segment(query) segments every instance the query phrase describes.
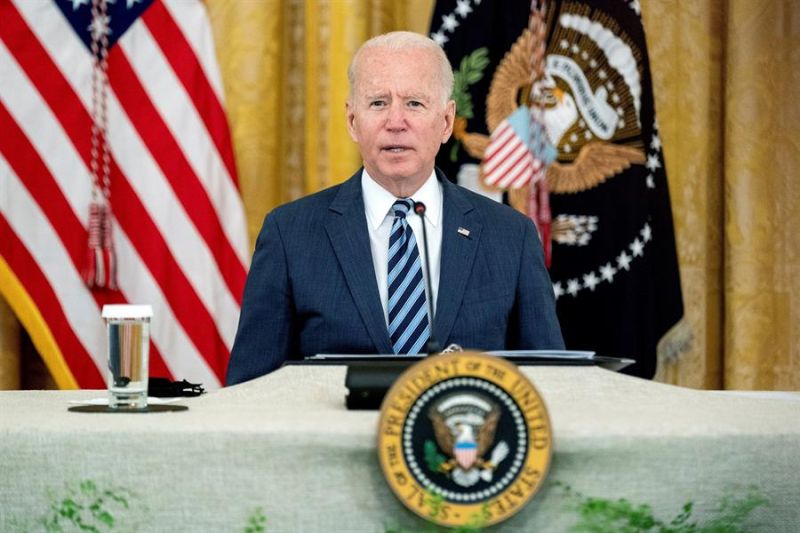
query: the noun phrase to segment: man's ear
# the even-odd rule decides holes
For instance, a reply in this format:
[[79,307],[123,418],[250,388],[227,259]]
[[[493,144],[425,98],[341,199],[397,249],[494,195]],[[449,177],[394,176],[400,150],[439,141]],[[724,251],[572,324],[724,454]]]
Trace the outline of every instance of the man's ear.
[[454,100],[449,100],[446,105],[445,112],[445,131],[444,129],[441,143],[444,144],[448,141],[451,135],[453,130],[455,114],[456,110],[456,105]]
[[354,121],[355,121],[355,116],[354,107],[352,101],[348,100],[346,103],[346,122],[348,131],[351,137],[354,142],[358,143],[357,133],[356,133]]

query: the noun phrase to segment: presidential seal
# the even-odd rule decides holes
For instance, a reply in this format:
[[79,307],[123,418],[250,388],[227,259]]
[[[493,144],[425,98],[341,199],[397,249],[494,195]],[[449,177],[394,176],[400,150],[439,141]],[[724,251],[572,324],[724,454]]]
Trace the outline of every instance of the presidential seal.
[[412,511],[426,519],[444,526],[488,526],[505,520],[520,510],[538,491],[548,471],[552,448],[552,430],[545,405],[532,383],[511,363],[501,358],[473,352],[457,352],[427,358],[407,370],[387,393],[381,409],[378,436],[378,454],[383,473],[394,494]]

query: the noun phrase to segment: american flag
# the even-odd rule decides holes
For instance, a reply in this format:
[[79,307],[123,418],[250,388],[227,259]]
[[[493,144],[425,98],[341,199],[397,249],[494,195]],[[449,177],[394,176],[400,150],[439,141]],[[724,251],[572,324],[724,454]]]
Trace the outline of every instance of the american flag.
[[544,174],[544,164],[542,160],[534,157],[528,145],[530,136],[530,114],[526,106],[520,106],[513,114],[502,121],[491,134],[489,143],[485,151],[482,168],[486,185],[499,187],[505,189],[514,189],[526,186],[537,174]]
[[108,138],[111,156],[110,193],[119,290],[89,290],[81,277],[87,258],[87,230],[93,183],[90,169],[92,114],[91,0],[0,0],[0,290],[30,335],[60,387],[104,388],[106,363],[105,329],[99,314],[104,303],[152,304],[155,316],[151,325],[150,374],[199,382],[212,389],[222,383],[238,319],[249,254],[243,210],[208,17],[202,0],[108,0]]

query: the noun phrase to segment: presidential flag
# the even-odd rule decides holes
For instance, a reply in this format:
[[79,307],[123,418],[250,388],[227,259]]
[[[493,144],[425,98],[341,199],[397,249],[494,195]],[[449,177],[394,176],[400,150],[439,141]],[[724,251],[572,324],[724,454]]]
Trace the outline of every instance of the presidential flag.
[[[683,308],[667,180],[654,107],[648,59],[638,0],[621,1],[599,0],[586,1],[562,0],[546,2],[546,49],[545,72],[542,80],[543,120],[549,139],[557,148],[557,158],[548,166],[546,181],[551,217],[552,263],[550,269],[560,322],[567,348],[593,350],[602,355],[632,358],[637,362],[626,371],[647,378],[655,374],[659,342],[666,353],[678,351],[687,340],[686,331],[676,334]],[[529,100],[531,35],[528,28],[530,1],[439,0],[432,19],[431,37],[443,47],[456,71],[454,97],[458,108],[453,140],[440,152],[437,162],[450,176],[490,195],[480,164],[484,160],[492,132]],[[535,199],[529,187],[505,192],[508,202],[529,215]],[[514,181],[492,174],[489,181],[494,185]]]
[[[199,0],[0,0],[0,227],[0,288],[61,386],[105,387],[106,344],[100,312],[104,303],[152,304],[155,316],[151,325],[150,375],[199,382],[212,389],[222,384],[238,318],[249,255],[243,210],[212,37],[204,2]],[[97,187],[106,193],[108,239],[116,271],[116,287],[101,275],[91,289],[84,278],[92,265],[106,269],[108,263],[88,252],[90,222],[96,225]],[[106,133],[107,157],[103,157],[103,138],[92,134],[99,115]],[[103,72],[98,71],[97,53],[95,35],[104,40]]]

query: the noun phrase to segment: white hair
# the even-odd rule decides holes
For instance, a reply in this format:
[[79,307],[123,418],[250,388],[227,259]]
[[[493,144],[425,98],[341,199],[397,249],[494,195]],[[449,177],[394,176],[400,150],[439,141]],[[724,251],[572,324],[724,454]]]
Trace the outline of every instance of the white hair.
[[437,61],[439,69],[439,82],[441,86],[442,100],[443,105],[449,100],[452,94],[454,82],[453,70],[447,57],[441,47],[433,40],[421,34],[405,31],[395,31],[376,36],[364,42],[354,55],[348,69],[348,78],[350,89],[350,97],[352,98],[354,88],[362,54],[368,49],[381,48],[396,50],[422,49],[431,52]]

